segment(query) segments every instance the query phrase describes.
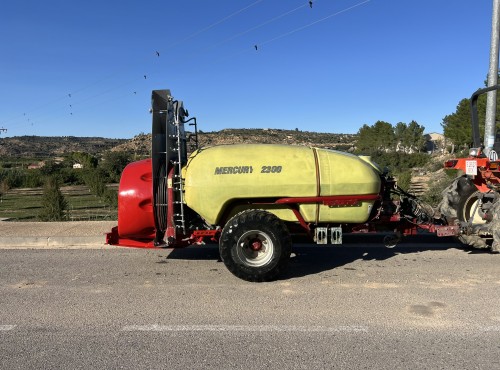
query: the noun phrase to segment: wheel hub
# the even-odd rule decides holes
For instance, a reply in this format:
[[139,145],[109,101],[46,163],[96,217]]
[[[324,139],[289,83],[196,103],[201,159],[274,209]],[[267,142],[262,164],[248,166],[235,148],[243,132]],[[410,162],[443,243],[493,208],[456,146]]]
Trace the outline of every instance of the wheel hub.
[[250,248],[254,251],[260,251],[262,248],[262,242],[259,240],[257,239],[252,242],[251,241]]
[[275,250],[273,242],[268,234],[260,230],[249,230],[241,235],[237,243],[239,247],[236,251],[238,258],[242,264],[251,267],[261,267],[266,265],[272,260]]

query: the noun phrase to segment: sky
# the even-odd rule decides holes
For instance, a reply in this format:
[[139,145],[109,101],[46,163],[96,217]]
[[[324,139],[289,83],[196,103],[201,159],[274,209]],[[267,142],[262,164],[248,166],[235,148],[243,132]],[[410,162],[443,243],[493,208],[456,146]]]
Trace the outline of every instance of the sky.
[[191,116],[196,116],[199,130],[207,132],[231,128],[268,128],[337,133],[356,133],[363,124],[371,125],[380,120],[392,123],[416,121],[425,128],[425,133],[442,132],[442,119],[455,111],[458,102],[483,86],[488,71],[491,28],[492,0],[313,0],[312,9],[308,0],[106,0],[35,0],[9,1],[0,2],[0,128],[8,129],[0,137],[31,135],[46,136],[97,136],[113,138],[128,138],[151,131],[150,103],[152,90],[170,89],[173,97],[183,101]]

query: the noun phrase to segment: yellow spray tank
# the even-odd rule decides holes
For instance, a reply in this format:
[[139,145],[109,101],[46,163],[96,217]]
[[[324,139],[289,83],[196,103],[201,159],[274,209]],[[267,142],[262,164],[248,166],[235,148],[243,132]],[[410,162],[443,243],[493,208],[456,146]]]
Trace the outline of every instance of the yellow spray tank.
[[[105,236],[108,244],[141,247],[182,247],[211,241],[219,243],[219,256],[232,274],[249,281],[271,281],[285,271],[292,250],[292,238],[305,236],[318,244],[342,244],[342,232],[359,232],[394,231],[394,235],[386,235],[384,243],[392,248],[403,234],[416,234],[417,228],[434,232],[439,236],[452,236],[461,233],[458,225],[449,225],[430,214],[415,196],[398,187],[393,178],[383,171],[367,157],[361,157],[338,151],[299,146],[259,144],[227,145],[199,148],[196,118],[189,118],[182,102],[174,99],[168,90],[154,90],[152,96],[152,158],[129,164],[123,172],[120,183],[118,201],[118,226]],[[185,125],[195,129],[190,133],[184,130]]]
[[216,225],[223,217],[228,218],[246,209],[253,208],[265,209],[285,221],[297,221],[297,217],[290,206],[275,201],[285,198],[305,198],[356,195],[374,195],[373,199],[353,203],[355,204],[328,205],[312,203],[298,202],[299,211],[305,222],[322,223],[362,223],[368,220],[375,198],[380,191],[381,185],[380,174],[371,162],[354,155],[338,151],[298,146],[264,144],[226,145],[206,148],[194,151],[183,170],[185,201],[187,205],[211,224]]

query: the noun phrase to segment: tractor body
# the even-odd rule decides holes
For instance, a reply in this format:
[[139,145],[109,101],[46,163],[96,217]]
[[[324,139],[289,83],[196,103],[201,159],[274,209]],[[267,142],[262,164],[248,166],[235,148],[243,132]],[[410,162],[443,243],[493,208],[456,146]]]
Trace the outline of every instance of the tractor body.
[[465,158],[458,158],[447,160],[444,165],[445,169],[459,170],[463,174],[454,181],[443,193],[443,200],[439,206],[441,213],[450,225],[459,226],[460,231],[458,237],[461,242],[476,248],[490,249],[496,253],[500,252],[500,163],[497,152],[500,148],[500,142],[497,138],[492,144],[492,148],[486,150],[480,141],[477,103],[479,96],[493,90],[500,90],[500,85],[496,85],[478,90],[470,97],[473,140],[473,146],[469,151],[469,156]]

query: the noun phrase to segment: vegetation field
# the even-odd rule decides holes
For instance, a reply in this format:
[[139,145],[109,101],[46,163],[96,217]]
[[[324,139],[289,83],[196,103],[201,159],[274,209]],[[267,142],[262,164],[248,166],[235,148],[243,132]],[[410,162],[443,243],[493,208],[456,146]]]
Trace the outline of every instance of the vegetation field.
[[[95,220],[117,220],[117,209],[105,204],[102,198],[91,193],[89,187],[84,185],[62,186],[61,191],[68,204],[67,211],[67,220],[72,221]],[[12,221],[36,221],[39,213],[42,207],[42,200],[43,188],[21,188],[11,189],[0,197],[0,219],[8,219]],[[116,188],[118,185],[109,185],[108,187]]]

